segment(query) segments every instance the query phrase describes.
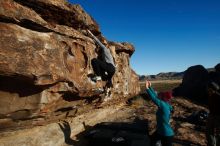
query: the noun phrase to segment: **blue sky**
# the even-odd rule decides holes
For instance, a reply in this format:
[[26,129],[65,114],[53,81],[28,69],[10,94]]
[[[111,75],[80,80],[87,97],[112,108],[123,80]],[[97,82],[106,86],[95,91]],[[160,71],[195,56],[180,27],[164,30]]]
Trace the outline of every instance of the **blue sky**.
[[136,50],[131,59],[131,66],[138,74],[143,75],[157,74],[161,72],[180,71],[184,71],[190,66],[200,64],[206,67],[213,67],[220,62],[220,0],[68,0],[72,3],[81,5],[87,13],[88,13],[96,20],[100,27],[103,35],[109,40],[119,42],[129,42],[134,45]]

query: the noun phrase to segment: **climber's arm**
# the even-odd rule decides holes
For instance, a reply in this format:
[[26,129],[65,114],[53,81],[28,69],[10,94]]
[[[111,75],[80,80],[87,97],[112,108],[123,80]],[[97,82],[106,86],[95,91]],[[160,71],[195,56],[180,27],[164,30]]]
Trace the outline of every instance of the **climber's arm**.
[[90,30],[87,30],[87,31],[90,35],[96,42],[104,51],[107,50],[108,50],[99,40],[99,39],[92,34]]

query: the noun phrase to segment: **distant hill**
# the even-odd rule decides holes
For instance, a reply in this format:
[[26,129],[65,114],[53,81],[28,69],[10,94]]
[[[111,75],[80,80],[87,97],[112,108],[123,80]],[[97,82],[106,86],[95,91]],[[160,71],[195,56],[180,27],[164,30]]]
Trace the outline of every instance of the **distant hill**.
[[[178,79],[182,79],[184,75],[184,71],[182,72],[162,72],[155,75],[139,75],[139,81],[152,80],[171,80]],[[214,71],[214,68],[207,68],[208,72],[213,71]]]
[[160,73],[156,75],[139,75],[139,79],[140,81],[151,80],[161,80],[176,79],[182,79],[184,74],[184,72],[169,72],[165,73],[164,72]]

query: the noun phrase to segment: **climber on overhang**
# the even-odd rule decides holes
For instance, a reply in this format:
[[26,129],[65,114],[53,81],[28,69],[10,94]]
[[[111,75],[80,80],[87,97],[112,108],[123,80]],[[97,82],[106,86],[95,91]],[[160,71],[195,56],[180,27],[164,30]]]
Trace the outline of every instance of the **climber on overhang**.
[[107,81],[107,84],[105,84],[109,87],[112,87],[112,78],[115,72],[115,67],[114,60],[111,53],[109,49],[102,44],[91,32],[92,31],[87,30],[88,34],[94,39],[96,43],[100,46],[101,50],[101,59],[97,58],[93,58],[91,62],[93,69],[95,73],[95,77],[92,78],[93,81],[97,82],[102,80]]

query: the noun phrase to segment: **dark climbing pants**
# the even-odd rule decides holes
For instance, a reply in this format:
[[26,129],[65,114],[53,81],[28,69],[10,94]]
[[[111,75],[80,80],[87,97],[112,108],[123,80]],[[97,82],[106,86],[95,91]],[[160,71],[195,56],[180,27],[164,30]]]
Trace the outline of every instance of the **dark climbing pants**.
[[163,146],[172,146],[173,136],[163,136],[157,133],[157,131],[153,133],[150,137],[151,142],[151,146],[155,146],[158,141],[160,140],[162,145]]
[[99,59],[93,58],[95,59],[92,59],[91,63],[94,71],[97,76],[101,76],[102,78],[102,80],[111,80],[111,79],[113,76],[115,72],[115,67],[111,64],[103,61]]
[[206,136],[207,142],[207,146],[220,146],[220,116],[209,115],[207,122]]

